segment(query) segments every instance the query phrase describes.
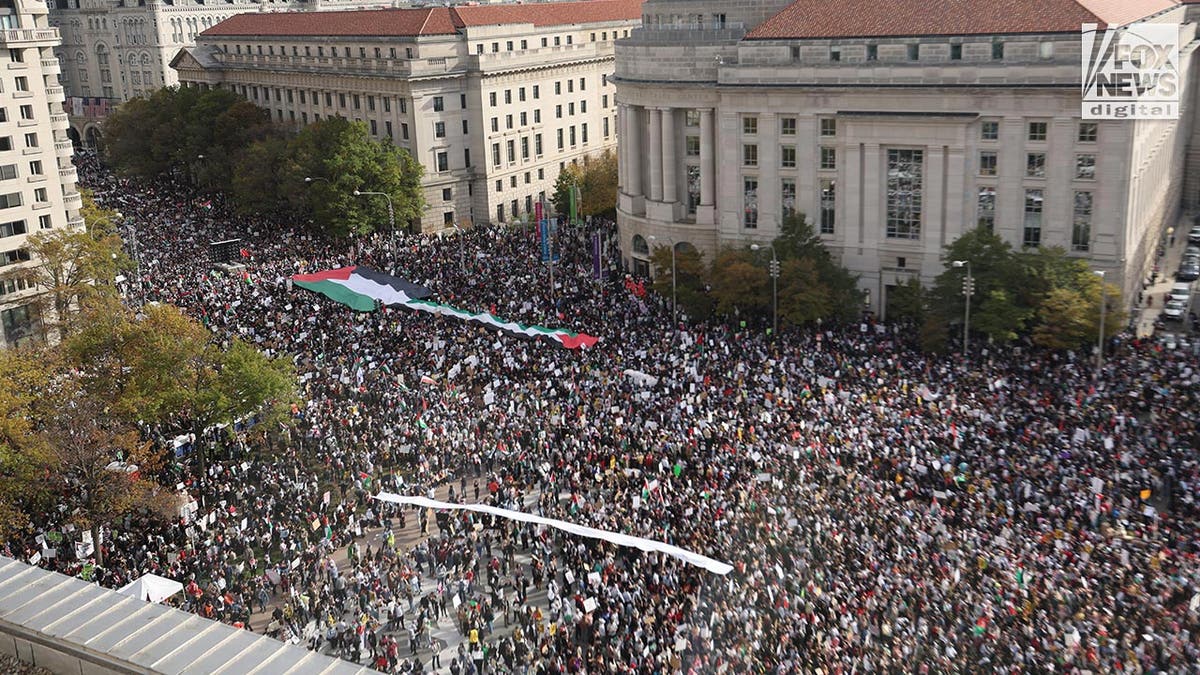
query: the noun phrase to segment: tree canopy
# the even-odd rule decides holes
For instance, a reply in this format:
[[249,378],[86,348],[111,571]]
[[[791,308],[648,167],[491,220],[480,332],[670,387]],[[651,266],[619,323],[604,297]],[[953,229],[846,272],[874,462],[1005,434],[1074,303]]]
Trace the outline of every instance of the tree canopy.
[[393,145],[390,139],[371,140],[366,124],[332,116],[299,128],[271,123],[269,112],[226,90],[201,91],[189,88],[166,88],[125,103],[105,121],[106,158],[124,175],[146,178],[173,177],[204,189],[224,191],[232,197],[234,207],[244,213],[287,213],[337,234],[364,233],[389,227],[387,201],[379,196],[354,196],[354,190],[386,193],[393,201],[398,228],[422,217],[425,206],[421,184],[423,168],[408,152]]
[[966,300],[962,290],[967,267],[953,267],[953,261],[969,262],[974,285],[970,329],[998,342],[1009,342],[1027,334],[1039,346],[1054,349],[1087,347],[1098,335],[1102,292],[1107,303],[1105,333],[1110,336],[1120,331],[1125,322],[1119,288],[1104,281],[1091,270],[1086,259],[1072,257],[1059,247],[1017,250],[993,232],[979,227],[964,234],[947,246],[942,258],[947,267],[937,278],[929,296],[929,319],[947,325],[961,323]]
[[580,216],[610,216],[614,214],[617,198],[618,175],[617,156],[610,150],[606,150],[601,155],[590,157],[586,163],[576,164],[569,164],[560,172],[555,184],[552,200],[555,210],[561,214],[569,214],[570,191],[573,186],[579,186],[579,201],[578,207]]

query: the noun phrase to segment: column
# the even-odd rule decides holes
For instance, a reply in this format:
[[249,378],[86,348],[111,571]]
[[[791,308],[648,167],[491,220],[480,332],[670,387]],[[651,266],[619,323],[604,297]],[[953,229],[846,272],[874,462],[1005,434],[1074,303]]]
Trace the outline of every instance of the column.
[[627,153],[628,147],[625,135],[625,124],[626,116],[624,103],[616,106],[617,112],[615,133],[617,140],[618,180],[618,195],[626,191],[628,166],[627,159]]
[[660,108],[649,108],[649,136],[648,149],[650,164],[649,197],[650,201],[662,201],[662,158],[662,112]]
[[700,166],[701,205],[710,206],[714,205],[714,183],[715,177],[714,156],[713,111],[710,107],[700,111]]
[[626,193],[634,197],[641,196],[643,192],[642,173],[641,169],[642,165],[640,111],[638,106],[626,105],[626,128],[628,167],[628,182]]
[[661,145],[662,161],[663,201],[673,205],[677,200],[677,167],[675,154],[676,142],[675,126],[674,121],[675,114],[673,108],[663,108],[662,113],[662,141]]

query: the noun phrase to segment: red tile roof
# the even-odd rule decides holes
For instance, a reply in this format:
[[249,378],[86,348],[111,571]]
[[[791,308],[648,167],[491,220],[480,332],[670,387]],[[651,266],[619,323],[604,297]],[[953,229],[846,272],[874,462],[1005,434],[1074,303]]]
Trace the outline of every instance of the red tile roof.
[[640,18],[643,0],[580,0],[575,2],[563,2],[524,4],[320,12],[248,13],[235,15],[202,33],[206,37],[229,36],[370,36],[375,37],[449,35],[464,27],[524,23],[540,26],[568,25],[627,20]]
[[814,39],[848,37],[887,37],[933,35],[969,35],[1079,32],[1083,23],[1122,25],[1175,6],[1175,0],[842,0],[797,0],[749,32],[746,39]]

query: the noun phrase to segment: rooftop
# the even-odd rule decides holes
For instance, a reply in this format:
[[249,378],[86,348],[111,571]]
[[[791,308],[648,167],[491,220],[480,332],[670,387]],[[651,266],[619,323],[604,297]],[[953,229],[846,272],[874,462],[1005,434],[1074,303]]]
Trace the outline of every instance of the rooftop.
[[292,13],[248,13],[235,15],[202,33],[204,37],[235,36],[351,36],[404,37],[452,35],[467,27],[513,24],[532,24],[536,26],[563,26],[637,19],[641,16],[642,0],[579,0],[571,2],[421,8]]
[[746,39],[814,39],[876,37],[902,37],[936,35],[981,35],[1079,33],[1083,24],[1124,25],[1176,6],[1176,0],[887,0],[843,0],[835,3],[828,0],[797,0],[749,32]]

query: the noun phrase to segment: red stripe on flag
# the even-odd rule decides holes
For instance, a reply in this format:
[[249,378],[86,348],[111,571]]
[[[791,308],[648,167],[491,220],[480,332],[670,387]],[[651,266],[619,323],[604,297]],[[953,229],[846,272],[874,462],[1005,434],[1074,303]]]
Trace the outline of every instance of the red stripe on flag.
[[595,337],[581,333],[574,336],[563,334],[558,335],[558,338],[564,347],[570,349],[576,349],[582,347],[589,348],[595,345],[599,339]]
[[355,270],[357,266],[350,266],[309,274],[293,275],[292,280],[298,282],[307,282],[312,283],[330,280],[348,280]]

